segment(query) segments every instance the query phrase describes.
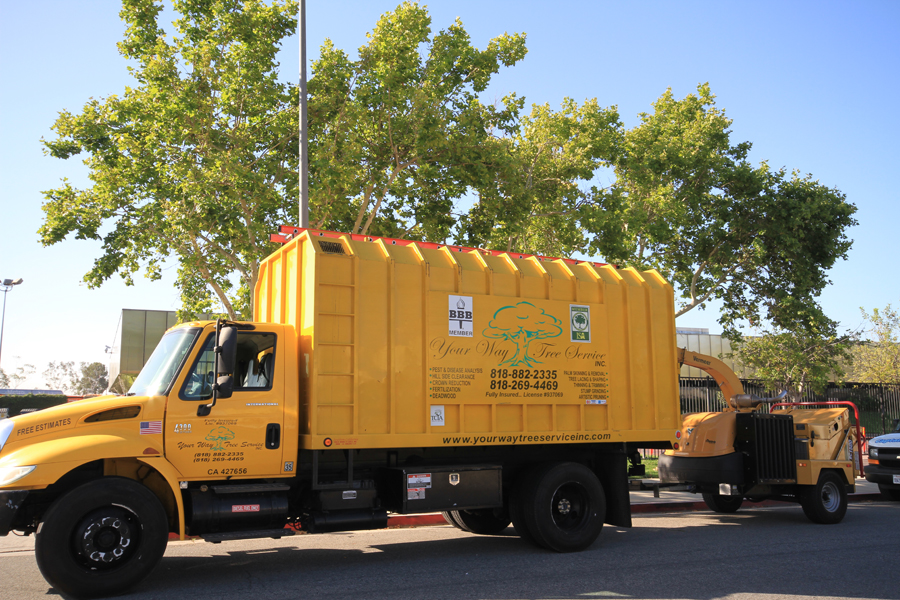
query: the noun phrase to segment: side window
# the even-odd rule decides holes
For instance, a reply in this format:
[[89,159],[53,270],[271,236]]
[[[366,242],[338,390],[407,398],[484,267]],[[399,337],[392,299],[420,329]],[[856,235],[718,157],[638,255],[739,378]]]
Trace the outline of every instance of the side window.
[[215,338],[215,334],[209,334],[197,359],[189,372],[182,390],[181,397],[186,400],[207,400],[212,398],[212,384],[215,379],[215,354],[213,350]]
[[[238,332],[234,386],[234,392],[271,389],[274,373],[274,355],[276,343],[276,335],[271,333],[258,333],[252,332]],[[188,374],[181,395],[182,399],[191,401],[208,400],[212,398],[212,385],[215,380],[215,354],[213,350],[215,337],[212,333],[207,339],[197,359]]]
[[274,356],[276,344],[276,335],[269,333],[263,333],[248,332],[239,334],[238,339],[236,376],[234,388],[236,392],[243,390],[271,389],[274,373]]

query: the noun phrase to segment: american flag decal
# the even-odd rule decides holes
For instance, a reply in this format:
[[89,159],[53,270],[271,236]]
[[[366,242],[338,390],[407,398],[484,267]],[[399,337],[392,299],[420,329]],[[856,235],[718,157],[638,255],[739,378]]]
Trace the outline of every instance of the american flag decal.
[[140,424],[140,434],[162,434],[162,421],[141,421]]

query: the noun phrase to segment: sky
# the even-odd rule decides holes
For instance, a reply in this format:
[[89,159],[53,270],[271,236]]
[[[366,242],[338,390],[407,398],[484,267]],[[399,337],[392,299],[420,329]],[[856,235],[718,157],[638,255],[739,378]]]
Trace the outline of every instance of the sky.
[[[513,91],[526,98],[526,106],[548,103],[556,109],[564,98],[597,99],[601,106],[617,106],[625,127],[632,127],[668,87],[681,99],[706,81],[732,121],[732,143],[752,141],[751,161],[811,174],[823,185],[839,189],[858,208],[848,260],[839,262],[829,273],[831,283],[820,299],[827,314],[848,329],[864,325],[859,310],[900,304],[900,286],[892,269],[900,211],[895,180],[900,121],[896,100],[900,95],[900,2],[789,2],[609,1],[438,0],[428,4],[434,33],[460,18],[476,47],[484,49],[491,38],[506,32],[526,32],[529,54],[517,65],[497,74],[482,99],[490,103]],[[42,247],[37,232],[42,223],[42,190],[54,189],[66,177],[77,187],[89,187],[88,171],[78,158],[62,160],[43,155],[42,139],[54,139],[51,126],[62,109],[77,113],[88,100],[122,93],[133,81],[116,46],[124,31],[117,1],[0,0],[0,279],[24,278],[7,296],[0,365],[7,373],[31,363],[39,375],[50,361],[107,362],[122,309],[177,310],[179,303],[173,262],[157,282],[138,276],[129,288],[116,276],[98,289],[89,289],[81,280],[101,251],[99,242],[70,239],[51,247]],[[307,1],[307,53],[312,62],[326,37],[353,56],[382,14],[396,7],[396,1]],[[286,40],[279,57],[284,80],[299,81],[299,35]],[[696,309],[677,319],[679,327],[704,327],[719,334],[717,304],[702,311]],[[19,387],[44,387],[38,375]]]

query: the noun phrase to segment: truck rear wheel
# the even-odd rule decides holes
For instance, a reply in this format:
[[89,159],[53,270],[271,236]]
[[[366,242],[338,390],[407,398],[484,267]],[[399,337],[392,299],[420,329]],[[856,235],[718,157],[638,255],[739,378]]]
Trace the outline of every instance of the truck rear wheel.
[[894,488],[888,488],[882,485],[879,485],[879,491],[886,499],[894,501],[900,501],[900,489]]
[[449,524],[458,529],[463,529],[462,525],[456,520],[453,514],[453,511],[442,511],[442,515],[447,522]]
[[702,496],[704,501],[709,508],[715,512],[722,513],[733,513],[738,511],[742,505],[744,499],[740,496],[724,496],[713,493],[703,493]]
[[605,519],[606,501],[602,486],[596,475],[584,465],[572,462],[551,464],[535,473],[524,491],[520,507],[526,528],[537,544],[558,552],[571,552],[583,550],[592,544],[600,534]]
[[506,510],[499,509],[488,509],[472,510],[452,511],[451,516],[458,523],[460,528],[466,531],[477,534],[490,535],[498,534],[505,530],[510,524],[510,519]]
[[810,486],[799,494],[800,503],[806,516],[815,523],[822,524],[836,524],[842,520],[847,510],[847,496],[843,481],[838,475],[830,471],[822,471],[815,486]]
[[45,579],[57,590],[78,598],[102,597],[121,593],[143,580],[155,567],[163,556],[168,540],[168,519],[160,501],[146,487],[126,478],[105,478],[81,485],[56,500],[46,513],[36,535],[35,552],[38,566]]

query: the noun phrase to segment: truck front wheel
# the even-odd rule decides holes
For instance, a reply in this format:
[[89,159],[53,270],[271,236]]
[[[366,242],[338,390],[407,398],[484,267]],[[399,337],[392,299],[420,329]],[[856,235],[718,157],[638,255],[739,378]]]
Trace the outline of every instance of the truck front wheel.
[[35,550],[37,563],[43,576],[58,591],[80,598],[102,597],[121,593],[144,579],[162,559],[168,540],[168,519],[157,497],[144,486],[126,478],[105,478],[81,485],[56,500],[46,513],[36,535]]
[[577,463],[557,463],[539,470],[523,492],[519,509],[525,522],[525,527],[535,542],[544,547],[559,552],[571,552],[583,550],[592,544],[600,534],[605,519],[606,501],[602,486],[596,475],[584,465]]
[[806,516],[815,523],[822,524],[836,524],[842,520],[847,510],[847,495],[843,481],[838,475],[830,471],[822,471],[815,486],[809,486],[799,494],[800,503]]
[[738,511],[742,505],[744,499],[740,496],[724,496],[713,493],[703,493],[702,496],[704,501],[709,508],[715,512],[722,513],[733,513]]

